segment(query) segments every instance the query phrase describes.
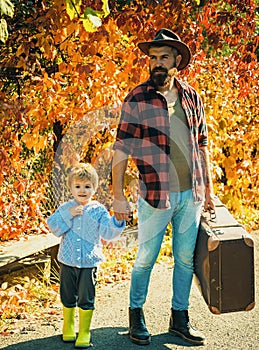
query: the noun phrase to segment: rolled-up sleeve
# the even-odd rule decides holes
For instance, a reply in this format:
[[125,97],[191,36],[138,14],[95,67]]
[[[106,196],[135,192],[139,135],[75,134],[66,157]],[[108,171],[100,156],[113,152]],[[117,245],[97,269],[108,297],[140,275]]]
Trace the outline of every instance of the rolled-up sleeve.
[[197,93],[197,115],[199,119],[199,124],[198,129],[199,127],[198,138],[198,142],[200,147],[203,146],[207,146],[208,144],[208,133],[206,120],[204,108],[202,101],[199,95]]

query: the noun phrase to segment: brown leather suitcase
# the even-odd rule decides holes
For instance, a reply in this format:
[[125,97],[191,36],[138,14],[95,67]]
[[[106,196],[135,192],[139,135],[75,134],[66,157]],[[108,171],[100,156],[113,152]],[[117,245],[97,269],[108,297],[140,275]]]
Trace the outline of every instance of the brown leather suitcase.
[[196,246],[194,262],[195,278],[204,299],[212,313],[217,314],[239,311],[247,311],[253,309],[255,304],[254,267],[254,243],[252,237],[233,217],[226,207],[217,198],[215,213],[204,212],[202,215]]

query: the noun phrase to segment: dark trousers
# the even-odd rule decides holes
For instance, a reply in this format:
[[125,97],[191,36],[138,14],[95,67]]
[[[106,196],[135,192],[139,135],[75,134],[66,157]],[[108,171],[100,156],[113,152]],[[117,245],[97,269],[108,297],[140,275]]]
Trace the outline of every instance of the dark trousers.
[[77,306],[85,310],[94,310],[95,294],[97,267],[89,268],[81,268],[71,267],[60,263],[60,293],[61,301],[64,306],[68,308],[75,307]]

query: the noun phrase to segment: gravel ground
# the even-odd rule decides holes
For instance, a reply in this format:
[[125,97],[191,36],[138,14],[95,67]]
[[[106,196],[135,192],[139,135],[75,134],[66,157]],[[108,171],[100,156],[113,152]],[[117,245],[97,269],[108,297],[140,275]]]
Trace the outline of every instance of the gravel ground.
[[[259,306],[248,312],[237,312],[219,315],[213,315],[206,306],[195,283],[193,283],[191,294],[190,312],[189,312],[192,324],[206,335],[207,345],[201,347],[205,350],[241,350],[257,350],[259,346]],[[94,349],[103,350],[135,350],[141,347],[131,343],[127,335],[128,319],[128,302],[129,280],[115,284],[102,286],[97,292],[96,308],[92,323],[92,340],[94,344]],[[148,298],[144,309],[147,326],[152,335],[151,344],[144,348],[151,350],[182,349],[193,346],[184,342],[179,338],[173,336],[168,333],[168,326],[170,314],[171,284],[172,269],[166,264],[156,264],[151,279]],[[70,343],[66,344],[62,342],[60,338],[62,322],[60,315],[61,305],[57,304],[57,314],[45,316],[40,320],[21,320],[19,326],[19,332],[5,336],[0,336],[0,349],[13,350],[61,350],[67,350],[74,349],[74,345]],[[255,241],[256,293],[256,299],[258,299],[259,282],[259,231],[253,234]]]

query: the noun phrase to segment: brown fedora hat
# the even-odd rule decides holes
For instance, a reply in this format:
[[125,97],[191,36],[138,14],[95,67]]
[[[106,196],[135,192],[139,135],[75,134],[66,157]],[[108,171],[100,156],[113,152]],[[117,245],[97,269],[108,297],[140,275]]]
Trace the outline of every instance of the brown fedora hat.
[[146,42],[140,42],[137,46],[147,55],[149,55],[149,48],[153,46],[168,46],[173,47],[177,49],[182,58],[178,67],[177,66],[178,70],[182,70],[183,69],[189,64],[191,57],[191,53],[189,47],[184,43],[180,40],[179,36],[170,30],[168,29],[163,28],[157,32],[154,39],[152,41]]

